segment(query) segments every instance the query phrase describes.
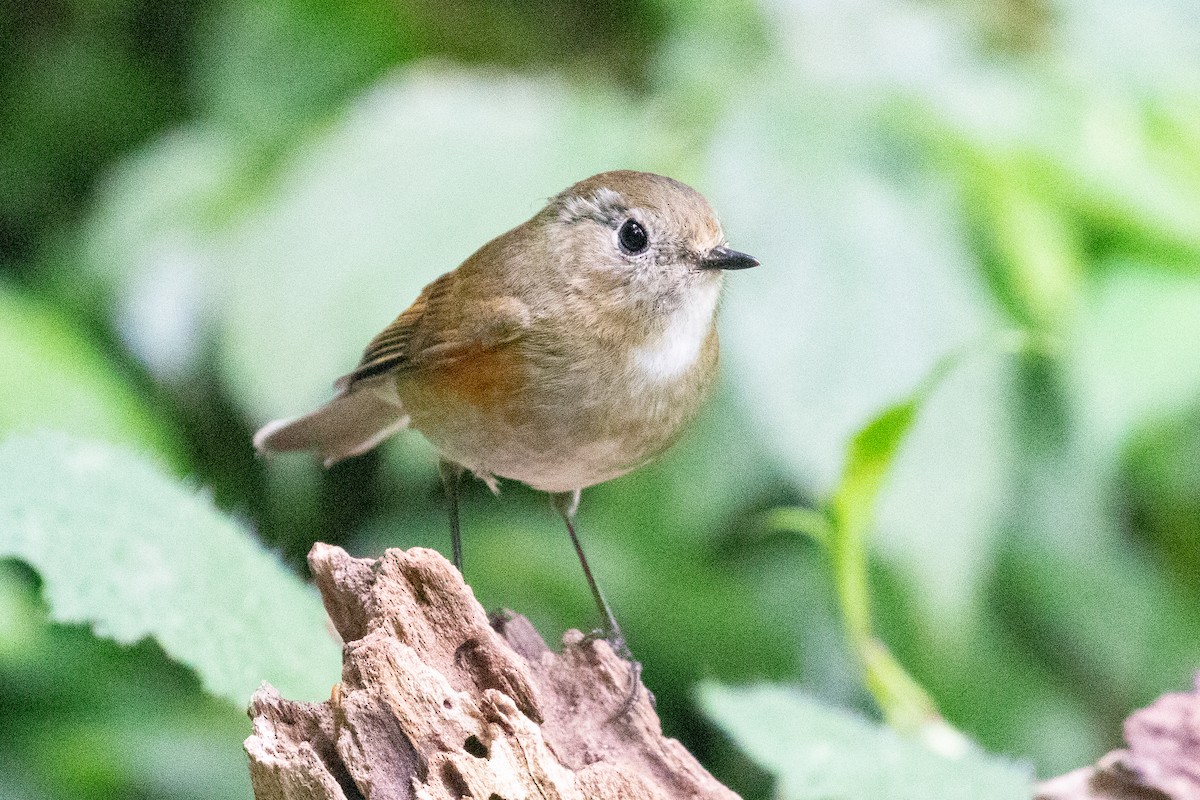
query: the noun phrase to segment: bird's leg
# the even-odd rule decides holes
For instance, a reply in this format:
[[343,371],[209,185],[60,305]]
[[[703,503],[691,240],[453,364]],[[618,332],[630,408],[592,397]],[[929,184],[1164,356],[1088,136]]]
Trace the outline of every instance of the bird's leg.
[[439,463],[439,470],[448,502],[450,519],[453,564],[461,574],[463,569],[461,539],[459,521],[458,497],[460,480],[463,470],[461,466],[442,459]]
[[612,611],[597,583],[589,566],[574,526],[574,517],[580,500],[580,490],[569,492],[551,494],[552,503],[561,516],[566,526],[595,602],[603,621],[604,637],[617,655],[632,665],[632,681],[629,693],[613,718],[623,717],[631,709],[639,694],[641,670],[641,664],[634,659]]
[[603,623],[605,637],[620,656],[630,658],[629,651],[620,628],[610,607],[599,587],[589,566],[574,526],[574,517],[579,503],[580,491],[552,494],[552,502],[564,521]]

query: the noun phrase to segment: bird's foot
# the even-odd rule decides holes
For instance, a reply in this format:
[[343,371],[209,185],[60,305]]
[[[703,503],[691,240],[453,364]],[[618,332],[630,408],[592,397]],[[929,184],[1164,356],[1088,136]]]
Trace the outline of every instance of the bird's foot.
[[609,630],[602,628],[598,628],[583,636],[582,642],[606,641],[615,654],[624,660],[635,663],[632,653],[622,633],[618,630]]
[[615,654],[630,665],[630,682],[629,689],[621,705],[609,719],[610,723],[622,718],[631,712],[642,691],[645,691],[652,707],[657,704],[653,693],[643,687],[641,682],[642,664],[635,659],[623,636],[619,630],[613,631],[598,629],[584,636],[583,642],[606,641]]

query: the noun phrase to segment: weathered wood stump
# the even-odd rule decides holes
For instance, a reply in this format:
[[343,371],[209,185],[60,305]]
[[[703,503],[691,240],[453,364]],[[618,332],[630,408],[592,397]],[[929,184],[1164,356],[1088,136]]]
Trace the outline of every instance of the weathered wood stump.
[[380,560],[355,559],[339,548],[317,543],[308,558],[328,612],[344,643],[342,680],[325,703],[287,701],[266,683],[251,699],[252,734],[245,743],[257,800],[413,798],[423,800],[522,800],[526,798],[713,798],[736,800],[736,795],[713,779],[676,740],[665,738],[644,686],[630,706],[631,665],[614,654],[606,642],[586,639],[577,630],[564,634],[562,653],[552,652],[525,618],[511,615],[490,620],[456,570],[437,552],[425,549],[388,550]]
[[1200,800],[1200,674],[1193,691],[1165,694],[1149,706],[1133,713],[1124,722],[1124,736],[1127,747],[1109,753],[1092,766],[1079,769],[1042,783],[1037,794],[1038,800]]

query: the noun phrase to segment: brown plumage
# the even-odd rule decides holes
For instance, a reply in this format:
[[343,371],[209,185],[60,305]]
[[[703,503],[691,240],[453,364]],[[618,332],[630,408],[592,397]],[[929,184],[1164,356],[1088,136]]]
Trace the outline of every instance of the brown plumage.
[[[718,347],[714,321],[723,270],[756,266],[754,259],[726,248],[721,228],[704,197],[680,182],[647,173],[619,171],[595,175],[565,190],[530,220],[484,245],[461,265],[428,285],[414,303],[368,345],[358,366],[336,383],[338,395],[324,407],[297,420],[271,422],[254,437],[260,452],[316,449],[327,465],[369,449],[408,424],[424,434],[441,452],[453,504],[457,475],[464,467],[495,488],[495,477],[515,479],[552,494],[570,529],[580,489],[628,472],[667,449],[698,409],[716,374]],[[612,633],[616,625],[587,573]],[[457,517],[452,518],[458,561]]]

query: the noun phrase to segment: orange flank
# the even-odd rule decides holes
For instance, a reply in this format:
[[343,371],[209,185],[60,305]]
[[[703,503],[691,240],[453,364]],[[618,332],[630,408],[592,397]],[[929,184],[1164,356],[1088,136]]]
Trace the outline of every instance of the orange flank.
[[474,347],[445,364],[431,369],[427,375],[427,387],[435,392],[451,395],[457,400],[483,411],[500,410],[520,397],[526,382],[525,371],[519,348],[508,345],[494,348]]

